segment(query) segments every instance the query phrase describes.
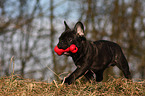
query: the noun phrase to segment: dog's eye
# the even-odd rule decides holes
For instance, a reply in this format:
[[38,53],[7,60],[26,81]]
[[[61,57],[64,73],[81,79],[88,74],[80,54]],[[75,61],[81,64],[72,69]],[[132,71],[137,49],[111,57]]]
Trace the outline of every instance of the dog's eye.
[[72,42],[72,39],[69,39],[70,42]]

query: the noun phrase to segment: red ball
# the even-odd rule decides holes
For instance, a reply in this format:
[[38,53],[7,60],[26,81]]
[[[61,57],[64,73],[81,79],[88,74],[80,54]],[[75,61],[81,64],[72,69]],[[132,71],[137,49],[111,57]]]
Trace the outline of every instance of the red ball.
[[72,53],[76,53],[78,51],[78,47],[77,49],[76,45],[72,44],[71,46],[64,50],[63,49],[59,49],[56,45],[54,49],[54,50],[58,55],[62,55],[64,52],[68,52],[71,51]]
[[56,46],[54,49],[54,50],[58,55],[62,55],[64,51],[63,49],[60,49]]
[[72,44],[70,47],[70,51],[73,53],[76,53],[78,51],[78,47],[77,49],[76,45]]

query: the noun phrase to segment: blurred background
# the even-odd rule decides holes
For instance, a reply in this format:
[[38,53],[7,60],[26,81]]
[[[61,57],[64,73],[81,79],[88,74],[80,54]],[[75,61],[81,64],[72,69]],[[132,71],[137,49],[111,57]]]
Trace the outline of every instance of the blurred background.
[[[85,29],[85,33],[86,37],[90,40],[101,40],[99,39],[109,40],[113,41],[117,43],[121,46],[126,57],[129,63],[130,68],[133,78],[145,79],[145,0],[0,0],[0,76],[10,76],[14,64],[14,74],[19,74],[25,78],[32,78],[38,80],[45,80],[49,81],[54,80],[58,80],[58,78],[52,71],[61,77],[67,76],[68,73],[72,72],[75,68],[71,58],[63,56],[58,56],[54,53],[53,49],[57,43],[60,35],[64,30],[64,26],[63,22],[66,21],[71,28],[73,28],[76,22],[80,21],[84,23]],[[109,75],[116,76],[123,76],[122,72],[116,67],[112,67],[107,69],[104,73],[104,80],[108,80]],[[12,56],[14,56],[13,63],[11,61]]]

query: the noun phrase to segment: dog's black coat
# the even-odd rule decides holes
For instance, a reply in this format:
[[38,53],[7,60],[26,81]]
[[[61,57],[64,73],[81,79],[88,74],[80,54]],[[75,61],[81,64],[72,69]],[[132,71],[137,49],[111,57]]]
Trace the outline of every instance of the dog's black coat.
[[96,76],[96,81],[98,81],[98,82],[103,80],[103,73],[106,68],[110,66],[114,66],[116,65],[123,73],[126,78],[131,79],[131,75],[129,71],[129,68],[128,63],[119,45],[115,43],[108,41],[104,40],[94,41],[87,41],[84,35],[84,28],[82,23],[81,22],[77,22],[73,30],[70,29],[66,23],[65,21],[64,23],[66,28],[59,38],[59,43],[57,44],[58,48],[63,49],[64,49],[68,48],[71,44],[75,44],[78,48],[78,52],[77,53],[65,52],[64,54],[72,57],[72,58],[74,62],[77,67],[75,71],[74,72],[70,74],[70,76],[65,79],[65,83],[71,84],[73,82],[78,78],[83,75],[89,80],[94,78],[93,74],[97,75]]

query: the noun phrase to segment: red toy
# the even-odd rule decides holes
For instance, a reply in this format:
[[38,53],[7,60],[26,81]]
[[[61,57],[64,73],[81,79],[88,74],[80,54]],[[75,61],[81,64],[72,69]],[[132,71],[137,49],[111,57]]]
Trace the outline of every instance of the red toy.
[[69,51],[73,53],[76,53],[78,51],[78,47],[77,49],[76,45],[72,44],[71,46],[64,50],[62,49],[60,49],[56,46],[54,49],[55,52],[59,55],[61,55],[65,52],[69,52]]

